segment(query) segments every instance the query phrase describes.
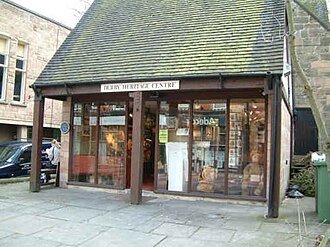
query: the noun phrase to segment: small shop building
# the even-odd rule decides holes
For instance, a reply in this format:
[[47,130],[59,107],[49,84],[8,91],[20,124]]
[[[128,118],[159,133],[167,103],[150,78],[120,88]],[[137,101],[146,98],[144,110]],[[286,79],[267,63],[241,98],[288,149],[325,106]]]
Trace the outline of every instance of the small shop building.
[[285,1],[252,0],[242,1],[154,1],[96,0],[68,37],[32,86],[35,92],[33,161],[30,191],[40,191],[39,145],[41,145],[45,98],[63,100],[63,124],[60,176],[60,186],[77,185],[130,190],[131,204],[141,203],[142,189],[168,194],[268,202],[270,216],[277,217],[278,207],[288,182],[291,152],[292,134],[291,86],[289,58],[286,41]]

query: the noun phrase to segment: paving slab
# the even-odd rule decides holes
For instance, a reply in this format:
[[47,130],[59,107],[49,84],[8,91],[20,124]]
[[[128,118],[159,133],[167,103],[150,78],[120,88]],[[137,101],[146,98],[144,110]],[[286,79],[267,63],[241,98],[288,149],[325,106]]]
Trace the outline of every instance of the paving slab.
[[183,247],[210,247],[214,246],[225,247],[242,247],[247,246],[243,244],[241,245],[237,245],[237,243],[233,244],[234,243],[220,243],[216,241],[210,241],[185,238],[172,237],[168,237],[165,239],[156,246],[159,247],[174,247],[178,246]]
[[[142,204],[138,205],[130,205],[128,191],[118,191],[72,186],[67,189],[57,188],[44,188],[38,193],[29,193],[29,182],[13,184],[0,184],[0,246],[52,246],[56,247],[89,246],[141,246],[164,247],[168,246],[193,247],[214,246],[229,247],[246,246],[279,247],[314,246],[318,237],[328,229],[329,225],[318,223],[314,208],[316,201],[312,198],[304,198],[298,201],[291,199],[284,200],[280,210],[280,216],[276,219],[263,218],[268,209],[266,204],[252,204],[248,202],[244,205],[220,200],[201,198],[194,198],[155,194],[151,192],[145,193]],[[298,219],[298,210],[303,211],[306,220]]]
[[163,222],[155,220],[156,219],[150,219],[142,224],[136,225],[136,226],[132,228],[132,230],[139,231],[147,233],[149,233],[153,231],[160,226]]
[[9,231],[9,232],[21,234],[25,235],[29,235],[40,231],[49,228],[53,227],[57,224],[60,224],[61,222],[60,220],[47,218],[35,215],[20,215],[20,216],[1,221],[0,224],[0,231],[3,230]]
[[0,239],[3,238],[7,237],[11,235],[13,235],[13,233],[12,232],[8,232],[6,231],[0,230]]
[[93,219],[89,220],[89,223],[96,225],[104,226],[109,227],[114,227],[122,229],[131,229],[135,228],[140,225],[142,225],[149,221],[152,217],[153,216],[149,216],[138,214],[126,214],[116,211],[112,212],[109,212],[99,216],[93,218]]
[[200,227],[186,225],[182,224],[166,223],[164,223],[161,225],[153,231],[152,232],[152,233],[175,237],[189,237],[193,235],[199,228]]
[[252,216],[250,220],[248,217],[243,217],[240,219],[234,219],[234,220],[229,218],[222,226],[225,229],[238,230],[242,230],[247,229],[251,231],[255,231],[259,229],[262,223],[261,220],[255,219]]
[[61,245],[60,243],[47,240],[40,239],[33,236],[19,235],[14,235],[9,238],[0,239],[0,246],[21,247],[33,247],[37,246],[48,247],[60,247]]
[[222,242],[226,242],[229,243],[235,234],[237,232],[233,230],[222,229],[218,229],[201,227],[190,237],[194,239],[195,239],[211,241],[217,241],[220,245]]
[[122,229],[116,229],[114,228],[102,233],[96,237],[86,242],[81,246],[86,247],[92,247],[96,246],[101,247],[121,247],[126,246],[139,247],[143,246],[144,247],[151,247],[155,246],[165,238],[165,236],[153,234],[149,234],[145,233]]
[[52,210],[49,212],[42,214],[42,216],[52,218],[59,219],[76,222],[83,222],[105,213],[105,211],[98,210],[81,207],[71,206],[67,206],[54,210]]
[[216,229],[220,228],[226,223],[228,219],[227,216],[220,213],[208,213],[203,211],[202,213],[196,212],[191,214],[188,218],[186,222],[188,225],[192,225],[210,228],[216,228]]
[[83,243],[86,241],[95,237],[101,233],[107,230],[107,228],[92,225],[88,224],[71,222],[62,222],[62,223],[51,228],[45,229],[37,233],[33,234],[33,236],[44,240],[48,240],[54,242],[62,243],[69,245],[78,245]]

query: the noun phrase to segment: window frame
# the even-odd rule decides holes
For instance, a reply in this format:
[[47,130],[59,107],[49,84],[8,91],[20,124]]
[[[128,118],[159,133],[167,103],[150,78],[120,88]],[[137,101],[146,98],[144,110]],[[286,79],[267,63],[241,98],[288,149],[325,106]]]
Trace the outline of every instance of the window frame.
[[[15,69],[14,84],[12,101],[16,103],[22,103],[22,105],[25,101],[25,90],[26,82],[27,62],[28,44],[21,42],[19,42],[17,46],[17,51],[19,46],[19,45],[23,45],[24,49],[23,54],[24,57],[20,56],[17,54],[16,53],[15,64]],[[21,77],[20,84],[21,82],[20,89],[20,94],[16,96],[15,92],[16,80],[17,72],[19,72],[21,73]],[[23,68],[17,68],[17,61],[20,60],[23,62]],[[19,97],[19,100],[15,99],[15,97]]]
[[3,68],[2,85],[1,91],[0,94],[0,102],[2,102],[6,101],[6,99],[7,93],[6,95],[7,90],[7,86],[8,80],[7,81],[8,72],[9,54],[9,49],[10,39],[6,36],[0,34],[0,38],[4,40],[6,42],[5,47],[6,45],[4,53],[0,51],[0,54],[4,56],[4,64],[0,63],[0,67]]

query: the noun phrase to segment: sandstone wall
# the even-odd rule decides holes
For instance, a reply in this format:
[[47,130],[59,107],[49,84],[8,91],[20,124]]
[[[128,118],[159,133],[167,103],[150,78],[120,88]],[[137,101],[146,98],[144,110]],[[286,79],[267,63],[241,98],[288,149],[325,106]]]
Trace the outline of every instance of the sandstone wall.
[[[294,22],[294,26],[296,31],[295,35],[295,48],[302,67],[310,82],[316,101],[317,107],[320,112],[322,120],[329,134],[330,131],[330,50],[330,32],[326,30],[322,25],[298,5],[293,2],[292,6]],[[294,69],[294,74],[295,106],[298,107],[310,107],[310,105],[303,83]],[[319,143],[320,150],[325,143]],[[318,140],[324,140],[324,136],[320,136]]]
[[[0,37],[6,39],[8,44],[8,57],[7,82],[5,95],[5,99],[0,102],[0,124],[14,125],[19,126],[32,126],[34,98],[34,92],[29,86],[34,82],[42,70],[69,33],[71,30],[64,26],[13,5],[0,1]],[[25,43],[27,50],[27,64],[25,86],[24,84],[25,93],[23,101],[20,103],[13,101],[13,95],[15,75],[16,57],[18,49],[18,43]],[[58,127],[61,120],[62,103],[58,101],[46,100],[45,107],[45,127]],[[0,140],[2,135],[5,135],[5,133],[0,133]]]

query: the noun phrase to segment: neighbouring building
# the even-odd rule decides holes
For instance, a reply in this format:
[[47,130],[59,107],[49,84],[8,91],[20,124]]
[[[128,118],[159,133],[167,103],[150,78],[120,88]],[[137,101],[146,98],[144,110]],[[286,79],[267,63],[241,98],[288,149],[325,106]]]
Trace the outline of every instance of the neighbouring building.
[[291,48],[295,51],[296,61],[293,68],[293,78],[294,82],[295,98],[294,102],[296,115],[295,128],[295,155],[305,155],[311,151],[330,151],[330,141],[329,137],[330,125],[330,10],[330,0],[315,0],[313,1],[301,0],[292,1],[292,18],[293,26],[292,35],[295,38]]
[[39,151],[42,135],[42,121],[45,111],[45,99],[63,100],[63,124],[60,186],[65,187],[69,184],[121,189],[130,188],[131,203],[141,203],[142,188],[162,193],[268,202],[269,217],[277,217],[279,204],[285,193],[289,177],[292,144],[292,84],[290,70],[290,56],[287,51],[285,2],[281,0],[211,1],[158,1],[96,0],[56,53],[33,85],[35,92],[34,133],[33,138],[31,191],[40,191],[40,157]]
[[[33,84],[45,66],[71,30],[67,27],[53,20],[49,19],[7,0],[0,0],[0,142],[17,139],[24,140],[32,138],[32,131],[34,96],[33,90],[29,86]],[[44,137],[54,138],[60,138],[59,125],[61,120],[62,102],[47,99],[45,103]]]

